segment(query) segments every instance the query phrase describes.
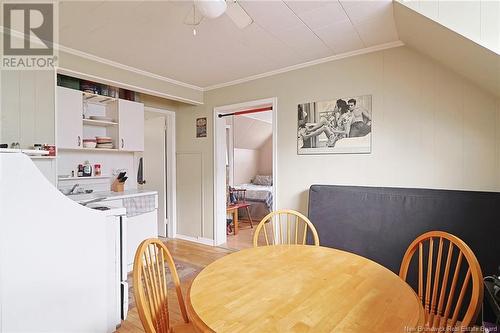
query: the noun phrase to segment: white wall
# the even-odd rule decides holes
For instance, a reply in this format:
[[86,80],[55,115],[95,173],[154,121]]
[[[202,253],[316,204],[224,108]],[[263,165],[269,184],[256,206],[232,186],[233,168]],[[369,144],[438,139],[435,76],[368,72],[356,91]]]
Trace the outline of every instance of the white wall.
[[55,138],[54,95],[55,76],[54,71],[46,70],[2,70],[1,76],[0,105],[0,143],[6,143],[19,142],[22,148],[31,148],[35,143],[48,144],[55,144]]
[[[181,224],[203,224],[203,237],[213,238],[213,107],[276,96],[278,100],[277,120],[278,132],[277,171],[277,207],[296,209],[306,213],[309,186],[313,184],[331,184],[439,188],[494,191],[500,189],[500,102],[467,80],[432,60],[406,47],[401,47],[343,59],[215,90],[206,92],[205,105],[196,107],[182,107],[177,117],[177,149],[201,154],[202,182],[199,186],[203,192],[202,220],[178,220]],[[297,118],[297,103],[333,99],[339,96],[373,94],[373,145],[371,154],[355,154],[298,156],[296,150]],[[202,140],[194,138],[195,122],[196,117],[208,117],[208,137]]]
[[259,162],[259,151],[254,149],[248,149],[234,148],[234,184],[241,184],[250,183],[255,176],[258,172]]
[[126,170],[128,178],[125,184],[125,189],[133,189],[137,188],[137,162],[134,157],[134,153],[124,152],[97,152],[59,151],[58,160],[58,175],[71,175],[71,171],[74,171],[76,177],[78,164],[83,164],[87,159],[93,167],[92,173],[94,170],[94,164],[101,164],[101,170],[102,176],[113,176],[109,179],[102,179],[98,180],[88,179],[84,177],[72,180],[59,181],[58,186],[59,189],[67,190],[77,183],[84,189],[92,189],[95,191],[110,191],[111,182],[115,178],[113,174],[116,170],[121,169]]
[[272,175],[272,165],[273,167],[272,160],[272,136],[267,139],[259,149],[258,173],[258,174],[263,175]]

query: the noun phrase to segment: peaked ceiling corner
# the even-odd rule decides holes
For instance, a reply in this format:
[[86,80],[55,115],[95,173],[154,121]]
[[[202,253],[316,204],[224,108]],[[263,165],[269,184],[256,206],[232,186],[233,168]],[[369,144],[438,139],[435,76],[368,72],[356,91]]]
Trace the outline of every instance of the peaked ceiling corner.
[[394,2],[394,15],[400,39],[408,46],[430,57],[459,74],[469,79],[479,86],[500,98],[500,56],[488,48],[484,47],[454,31],[400,3]]
[[272,137],[272,127],[271,123],[258,119],[246,116],[233,117],[232,124],[233,122],[234,148],[247,149],[251,149],[255,150],[259,149],[267,143]]
[[79,51],[170,80],[174,80],[199,87],[213,86],[317,60],[393,42],[399,41],[393,14],[393,2],[389,0],[365,1],[332,0],[327,1],[250,1],[242,0],[237,1],[255,22],[241,30],[225,14],[216,19],[204,19],[198,27],[196,37],[192,32],[192,27],[183,23],[191,5],[191,1],[61,1],[59,12],[59,39],[62,46]]

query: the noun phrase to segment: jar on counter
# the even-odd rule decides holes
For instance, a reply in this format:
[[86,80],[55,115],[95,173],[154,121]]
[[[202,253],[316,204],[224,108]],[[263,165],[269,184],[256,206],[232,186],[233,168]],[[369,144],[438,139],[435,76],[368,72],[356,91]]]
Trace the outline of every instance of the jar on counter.
[[94,176],[101,176],[101,164],[95,164],[94,167]]
[[92,176],[92,167],[89,161],[88,160],[84,162],[83,167],[83,177],[88,177]]

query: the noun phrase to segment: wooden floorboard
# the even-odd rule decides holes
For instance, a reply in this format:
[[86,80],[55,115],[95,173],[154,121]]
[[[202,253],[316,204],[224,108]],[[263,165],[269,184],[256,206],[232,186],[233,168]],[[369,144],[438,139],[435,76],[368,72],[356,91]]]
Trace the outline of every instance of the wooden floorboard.
[[[165,242],[174,260],[182,261],[193,265],[202,268],[214,261],[228,254],[233,252],[233,250],[217,247],[208,246],[182,240],[174,239],[164,239]],[[127,333],[144,332],[136,307],[133,307],[129,310],[127,319],[123,321],[117,332],[122,333]],[[183,323],[175,292],[169,290],[168,295],[170,319],[172,325]],[[196,275],[193,275],[181,280],[181,287],[183,292],[184,298],[188,289]]]

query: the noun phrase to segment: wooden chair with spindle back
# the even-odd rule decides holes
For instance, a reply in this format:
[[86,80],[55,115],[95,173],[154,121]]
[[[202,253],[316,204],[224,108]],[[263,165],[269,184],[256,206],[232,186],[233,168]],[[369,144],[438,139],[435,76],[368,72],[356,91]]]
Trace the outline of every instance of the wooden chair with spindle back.
[[230,188],[229,193],[232,194],[235,200],[235,203],[246,203],[246,189],[242,189]]
[[[305,216],[297,211],[289,210],[279,210],[270,213],[263,218],[256,228],[253,239],[253,243],[254,247],[259,246],[259,239],[265,242],[265,245],[294,244],[302,245],[306,244],[308,230],[310,231],[313,237],[314,245],[319,246],[319,239],[317,231],[311,221]],[[261,231],[264,236],[262,240]]]
[[[164,333],[195,332],[195,331],[188,318],[183,298],[179,279],[174,262],[165,244],[159,239],[152,238],[143,241],[139,246],[135,255],[133,273],[133,289],[140,319],[146,333]],[[179,325],[171,326],[169,318],[167,291],[168,287],[166,271],[166,265],[168,266],[177,296],[181,313],[184,323]]]
[[[411,260],[418,249],[418,296],[425,309],[425,324],[427,329],[439,329],[435,331],[457,331],[456,328],[467,328],[474,324],[482,304],[483,294],[483,278],[479,262],[471,249],[459,238],[451,234],[440,231],[430,231],[416,238],[409,246],[403,258],[399,275],[406,282]],[[463,302],[467,293],[471,298],[465,311]],[[448,248],[443,268],[442,257],[446,247]],[[427,242],[427,251],[427,259],[424,258],[424,249]],[[435,240],[437,243],[437,256],[434,258],[435,248]],[[427,271],[425,274],[424,262],[427,261]],[[464,310],[463,318],[459,321],[459,316]],[[466,266],[462,266],[465,260]],[[452,273],[452,265],[454,268]]]

